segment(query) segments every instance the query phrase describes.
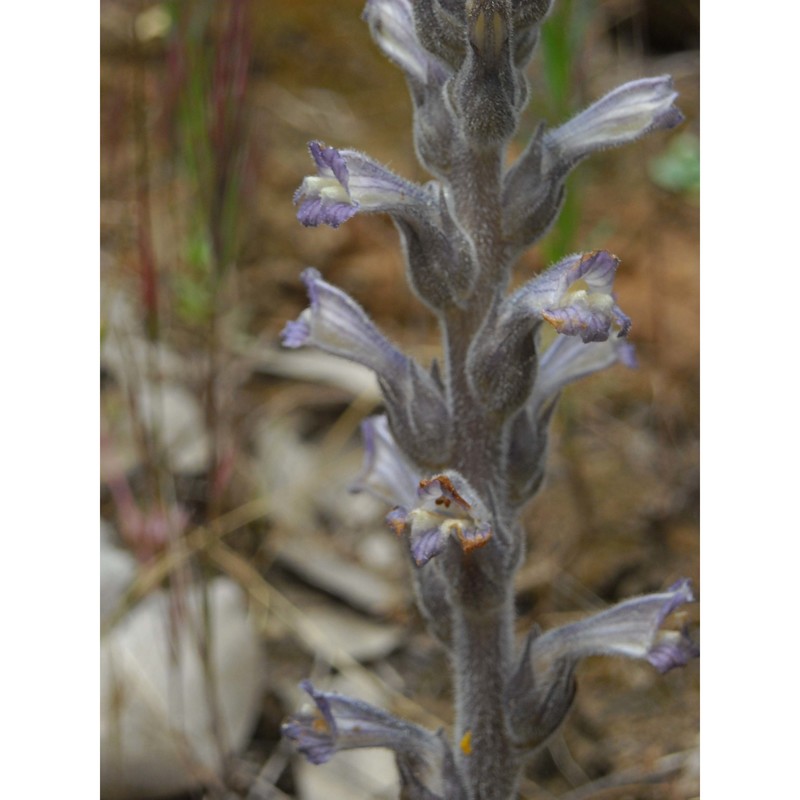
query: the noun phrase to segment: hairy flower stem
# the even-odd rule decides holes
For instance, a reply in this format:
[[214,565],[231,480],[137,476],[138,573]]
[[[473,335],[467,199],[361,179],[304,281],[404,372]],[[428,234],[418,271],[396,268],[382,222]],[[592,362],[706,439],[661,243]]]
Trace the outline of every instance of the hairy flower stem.
[[[514,537],[502,536],[503,527],[498,519],[491,520],[497,538],[480,550],[463,554],[454,569],[458,576],[453,582],[451,601],[453,610],[452,670],[454,674],[457,756],[471,800],[505,800],[515,796],[522,761],[510,741],[503,700],[514,654],[513,570],[505,545]],[[475,287],[465,309],[454,309],[442,319],[446,358],[448,399],[455,424],[453,467],[466,477],[477,491],[489,498],[494,494],[497,464],[501,463],[501,435],[504,417],[487,412],[469,381],[467,368],[468,348],[486,319],[494,314],[505,285],[504,245],[502,235],[501,171],[502,155],[500,147],[487,151],[470,151],[450,176],[457,218],[474,243],[478,269]]]
[[475,399],[473,390],[468,381],[465,365],[471,335],[468,329],[469,321],[465,315],[458,320],[461,326],[450,325],[446,328],[445,339],[446,367],[449,380],[447,384],[449,390],[448,403],[454,423],[453,437],[454,449],[451,466],[462,472],[475,488],[486,489],[491,466],[496,463],[499,447],[499,437],[492,428],[492,421]]
[[456,453],[461,454],[462,465],[456,466],[471,481],[484,486],[490,467],[496,463],[497,442],[490,442],[490,438],[498,439],[498,432],[482,412],[480,398],[476,398],[468,381],[466,365],[469,347],[485,319],[496,307],[504,287],[501,273],[504,256],[502,233],[501,173],[502,159],[500,151],[475,152],[468,149],[463,159],[456,159],[457,169],[449,176],[457,219],[474,244],[477,267],[476,282],[465,308],[453,308],[442,317],[442,325],[446,359],[448,399],[455,424]]
[[472,321],[473,333],[478,329],[486,311],[496,303],[505,288],[505,265],[502,226],[502,209],[501,188],[503,153],[499,150],[476,152],[467,150],[462,159],[456,159],[457,167],[450,176],[450,184],[454,198],[456,215],[461,225],[469,234],[475,246],[479,272],[467,313]]
[[[472,800],[506,800],[514,798],[521,762],[510,740],[505,718],[503,697],[513,657],[513,601],[510,584],[506,584],[506,590],[501,604],[487,612],[481,609],[459,607],[456,603],[453,637],[453,662],[456,713],[455,740],[458,744],[457,757]],[[478,588],[486,583],[478,565],[479,557],[466,554],[461,565],[463,583]]]

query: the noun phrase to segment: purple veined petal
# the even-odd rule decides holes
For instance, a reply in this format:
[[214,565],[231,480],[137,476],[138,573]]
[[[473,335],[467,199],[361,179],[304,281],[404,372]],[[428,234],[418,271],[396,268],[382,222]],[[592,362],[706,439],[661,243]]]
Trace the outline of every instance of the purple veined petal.
[[306,177],[294,196],[295,204],[302,200],[298,214],[298,220],[305,226],[314,227],[321,224],[327,224],[335,228],[355,215],[359,209],[359,205],[349,194],[349,173],[345,159],[339,150],[324,145],[313,140],[309,145],[309,151],[317,167],[318,175]]
[[437,516],[421,509],[416,509],[409,511],[401,506],[397,506],[387,514],[385,520],[390,529],[398,536],[409,535],[409,550],[416,566],[421,567],[442,551],[447,543],[450,532],[441,525],[442,520]]
[[331,712],[330,704],[324,694],[316,691],[310,681],[301,682],[301,688],[311,696],[316,705],[316,711],[312,713],[299,713],[282,724],[282,734],[293,742],[295,746],[312,764],[319,765],[327,762],[336,753],[337,728],[335,720]]
[[683,116],[674,103],[677,97],[670,75],[632,81],[617,88],[563,125],[547,133],[544,140],[558,162],[572,163],[596,151],[631,142],[652,131],[673,128],[683,121]]
[[505,301],[501,313],[505,320],[504,325],[512,327],[520,321],[537,317],[550,323],[558,333],[571,336],[579,336],[583,342],[599,342],[607,339],[613,327],[617,329],[617,336],[626,336],[631,326],[631,321],[618,306],[612,292],[614,276],[620,260],[606,251],[594,251],[589,253],[570,255],[526,284]]
[[528,404],[535,412],[568,385],[590,375],[594,374],[617,363],[632,369],[637,366],[634,346],[625,339],[612,338],[599,342],[583,342],[580,338],[572,336],[558,336],[540,358],[533,391]]
[[668,615],[680,606],[694,600],[689,580],[683,579],[666,591],[630,599],[583,620],[547,632],[536,639],[530,649],[535,672],[547,665],[563,660],[574,663],[582,658],[593,655],[618,655],[647,660],[662,671],[685,664],[700,653],[698,649],[685,632],[661,631],[661,626]]
[[388,420],[385,415],[378,415],[365,419],[361,425],[365,454],[363,470],[353,486],[353,491],[366,491],[392,505],[411,507],[415,504],[419,479],[416,471],[397,446],[389,429]]
[[286,347],[294,349],[301,347],[307,344],[311,335],[311,328],[307,319],[300,318],[295,321],[290,321],[286,323],[281,334],[282,344]]
[[310,301],[310,307],[303,311],[297,320],[287,323],[282,333],[282,342],[286,347],[295,348],[312,345],[331,353],[362,364],[388,379],[405,374],[410,361],[384,337],[357,303],[344,292],[323,280],[318,270],[309,267],[300,275],[306,285]]
[[657,641],[646,657],[647,661],[660,673],[664,674],[674,668],[688,665],[690,660],[699,656],[699,649],[689,636],[685,629],[680,632],[662,632]]
[[542,312],[542,317],[555,328],[557,332],[567,335],[578,335],[585,342],[597,342],[606,340],[608,336],[609,321],[612,301],[606,296],[601,296],[592,300],[587,293],[580,293],[573,297],[569,305],[547,309]]
[[363,15],[369,26],[373,38],[385,55],[405,72],[409,78],[423,85],[431,81],[437,84],[443,83],[450,71],[420,44],[415,27],[411,0],[368,0]]
[[309,145],[309,150],[318,168],[319,175],[323,177],[335,177],[347,193],[349,190],[349,173],[345,160],[340,151],[332,147],[328,147],[317,141],[312,141]]
[[556,300],[570,289],[577,281],[583,280],[592,293],[609,294],[612,288],[615,274],[620,260],[607,251],[598,250],[582,254],[570,255],[548,269],[529,284],[536,294]]
[[318,175],[306,177],[294,195],[294,202],[300,205],[297,216],[300,222],[307,226],[327,225],[336,228],[360,211],[429,216],[434,213],[433,197],[425,188],[404,180],[366,156],[354,150],[340,150],[311,141],[309,149],[317,167]]
[[[340,199],[338,191],[324,188],[319,188],[320,196],[316,197],[311,195],[309,199],[302,202],[297,214],[298,219],[305,227],[316,227],[324,223],[333,228],[337,228],[358,213],[359,207],[358,203],[353,202],[348,199]],[[306,179],[310,184],[311,179]]]
[[302,711],[294,715],[282,725],[282,734],[293,742],[296,748],[314,764],[326,763],[336,752],[355,749],[378,747],[392,749],[406,773],[405,777],[432,792],[431,797],[438,796],[445,782],[453,779],[445,773],[452,762],[449,746],[443,738],[362,701],[336,693],[317,691],[309,681],[303,681],[301,686],[311,697],[316,707],[313,711]]
[[431,559],[441,553],[449,540],[449,531],[438,525],[436,520],[430,520],[431,527],[425,528],[415,519],[411,526],[409,541],[411,555],[417,567],[421,567],[428,563]]

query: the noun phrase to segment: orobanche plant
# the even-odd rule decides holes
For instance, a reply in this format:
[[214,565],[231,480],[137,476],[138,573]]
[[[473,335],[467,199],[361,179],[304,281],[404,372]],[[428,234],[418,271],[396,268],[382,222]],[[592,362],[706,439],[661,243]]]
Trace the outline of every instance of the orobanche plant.
[[[427,368],[404,354],[383,336],[356,301],[309,268],[303,274],[311,305],[282,332],[285,347],[313,346],[364,365],[376,372],[387,411],[362,423],[367,462],[359,486],[388,502],[387,525],[407,542],[417,602],[430,630],[450,653],[456,698],[453,741],[360,701],[303,684],[316,707],[286,721],[282,731],[311,762],[324,763],[341,750],[379,746],[394,751],[402,783],[401,796],[410,800],[504,800],[515,797],[523,763],[558,728],[574,699],[576,663],[585,656],[604,654],[646,659],[661,673],[688,662],[698,651],[685,632],[660,630],[667,615],[694,597],[686,579],[661,592],[630,599],[586,619],[544,632],[535,627],[519,648],[514,639],[514,577],[524,558],[525,537],[519,514],[542,484],[549,421],[564,386],[616,363],[634,366],[633,347],[625,340],[632,323],[612,294],[618,259],[604,250],[570,255],[508,295],[509,273],[520,254],[545,233],[557,217],[569,171],[588,155],[682,122],[669,76],[637,80],[616,89],[558,128],[539,127],[514,165],[505,167],[506,150],[529,95],[525,73],[551,0],[367,0],[364,17],[379,48],[405,73],[414,108],[413,131],[417,157],[435,179],[422,186],[405,180],[358,151],[310,143],[317,174],[304,179],[295,196],[303,225],[337,227],[360,212],[389,213],[399,232],[410,287],[439,320],[444,357]],[[558,334],[546,348],[542,332],[549,327]]]

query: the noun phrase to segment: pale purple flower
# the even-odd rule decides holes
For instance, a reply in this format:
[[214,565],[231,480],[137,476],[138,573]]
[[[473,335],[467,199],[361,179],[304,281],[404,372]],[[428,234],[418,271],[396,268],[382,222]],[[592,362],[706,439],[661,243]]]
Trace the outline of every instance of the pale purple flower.
[[309,267],[301,275],[307,289],[311,306],[303,311],[297,320],[287,323],[282,333],[282,345],[291,348],[313,346],[364,365],[384,377],[405,372],[408,359],[383,336],[360,306],[346,293],[323,280],[319,271]]
[[318,270],[309,267],[301,275],[309,293],[310,305],[295,321],[287,323],[281,335],[283,345],[290,348],[312,346],[363,365],[375,371],[385,400],[391,425],[397,436],[407,442],[406,453],[421,464],[446,457],[449,438],[450,420],[443,393],[433,376],[391,344],[375,326],[361,307],[346,293],[323,280]]
[[390,505],[411,507],[416,501],[419,478],[418,473],[398,447],[392,435],[385,414],[367,418],[362,422],[361,427],[365,453],[363,471],[352,488],[356,491],[367,491]]
[[681,123],[685,118],[674,104],[678,94],[673,90],[672,77],[662,76],[632,81],[617,88],[563,125],[546,133],[545,144],[555,161],[572,164],[593,152],[631,142],[653,131],[672,128]]
[[424,216],[433,201],[423,187],[404,180],[366,156],[353,150],[341,150],[311,141],[309,150],[317,166],[318,175],[306,177],[294,195],[294,202],[300,204],[297,216],[302,225],[313,227],[323,224],[336,228],[360,211],[395,213],[401,215]]
[[614,337],[598,342],[583,342],[580,338],[573,336],[557,336],[555,339],[539,358],[537,375],[528,405],[534,409],[540,408],[569,384],[619,363],[629,368],[635,368],[637,364],[634,345],[624,339]]
[[396,507],[386,517],[387,524],[399,535],[408,534],[411,554],[417,566],[421,567],[442,551],[451,539],[458,542],[465,553],[486,545],[493,536],[488,511],[472,488],[460,474],[453,470],[419,482],[417,505],[411,509]]
[[424,85],[430,82],[439,85],[443,83],[450,71],[442,62],[423,47],[419,41],[415,28],[414,13],[411,0],[368,0],[362,17],[367,21],[374,39],[385,55],[402,69],[413,82]]
[[529,656],[536,672],[545,673],[549,665],[564,659],[573,663],[585,657],[595,655],[617,655],[649,661],[661,673],[686,664],[700,652],[684,631],[665,631],[660,628],[668,616],[682,605],[695,600],[688,579],[682,579],[663,592],[627,599],[610,608],[579,621],[549,631],[534,639]]
[[507,318],[507,324],[516,325],[525,318],[546,320],[560,334],[578,336],[585,342],[605,341],[613,328],[617,328],[617,336],[626,336],[632,323],[616,303],[612,292],[614,276],[620,260],[606,251],[594,251],[589,253],[569,256],[524,285],[506,300],[501,308],[501,315]]
[[374,747],[387,747],[395,751],[412,750],[436,738],[424,730],[397,718],[364,702],[337,693],[317,691],[308,680],[301,682],[301,687],[312,697],[316,707],[313,711],[297,714],[284,723],[283,731],[313,764],[326,763],[336,751]]
[[632,323],[616,303],[612,291],[618,259],[603,250],[568,257],[527,283],[500,304],[497,320],[472,341],[467,362],[468,376],[476,396],[484,407],[492,412],[512,413],[534,396],[533,405],[538,406],[567,383],[613,362],[617,358],[631,362],[632,350],[628,348],[594,349],[582,355],[575,349],[558,346],[545,356],[542,381],[536,373],[537,355],[533,340],[543,321],[548,322],[558,333],[579,338],[584,343],[605,342],[614,328],[618,337],[625,337]]
[[623,656],[648,661],[661,673],[685,664],[699,655],[699,649],[685,632],[661,630],[661,626],[669,615],[682,605],[694,600],[689,581],[683,578],[666,591],[626,600],[610,608],[580,621],[542,633],[535,628],[527,640],[518,666],[507,687],[506,700],[510,728],[518,744],[531,748],[540,745],[556,730],[568,712],[575,694],[574,671],[579,661],[585,657],[599,655]]
[[584,158],[595,152],[631,142],[651,132],[675,127],[684,119],[674,103],[677,96],[669,76],[637,80],[619,87],[560,127],[545,131],[541,125],[532,136],[524,152],[504,176],[503,197],[503,225],[506,238],[510,245],[520,249],[531,244],[544,234],[556,218],[564,196],[564,185],[570,170]]
[[309,681],[302,681],[301,686],[311,697],[315,705],[314,710],[295,714],[282,724],[282,732],[312,764],[324,764],[338,751],[379,747],[392,750],[395,754],[403,783],[413,787],[417,797],[441,798],[441,800],[455,800],[462,796],[449,746],[443,736],[435,734],[364,702],[337,693],[317,691]]

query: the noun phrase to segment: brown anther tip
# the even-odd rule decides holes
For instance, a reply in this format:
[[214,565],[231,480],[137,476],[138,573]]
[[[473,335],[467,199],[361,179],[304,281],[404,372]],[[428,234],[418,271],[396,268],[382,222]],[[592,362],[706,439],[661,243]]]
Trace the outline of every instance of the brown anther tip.
[[553,326],[557,330],[555,331],[560,331],[564,326],[564,320],[558,317],[554,316],[551,312],[543,311],[542,314],[543,319]]
[[[595,257],[603,251],[599,250],[592,250],[587,252],[582,255],[580,261],[580,265],[591,259]],[[620,259],[614,254],[606,251],[618,265],[620,263]]]
[[387,520],[387,524],[396,536],[401,537],[404,535],[408,527],[408,523],[406,521],[398,520]]
[[318,716],[314,718],[311,724],[314,731],[318,733],[327,733],[330,729],[327,721],[322,716]]
[[457,530],[457,536],[464,553],[469,553],[475,550],[484,547],[491,539],[494,533],[490,530],[487,534],[479,537],[469,538],[464,535],[463,528],[459,527]]
[[442,474],[435,476],[429,481],[421,481],[420,483],[421,487],[429,485],[432,481],[438,481],[443,489],[449,494],[452,495],[452,498],[445,498],[449,501],[454,501],[467,511],[472,506],[459,494],[452,482],[447,476]]

